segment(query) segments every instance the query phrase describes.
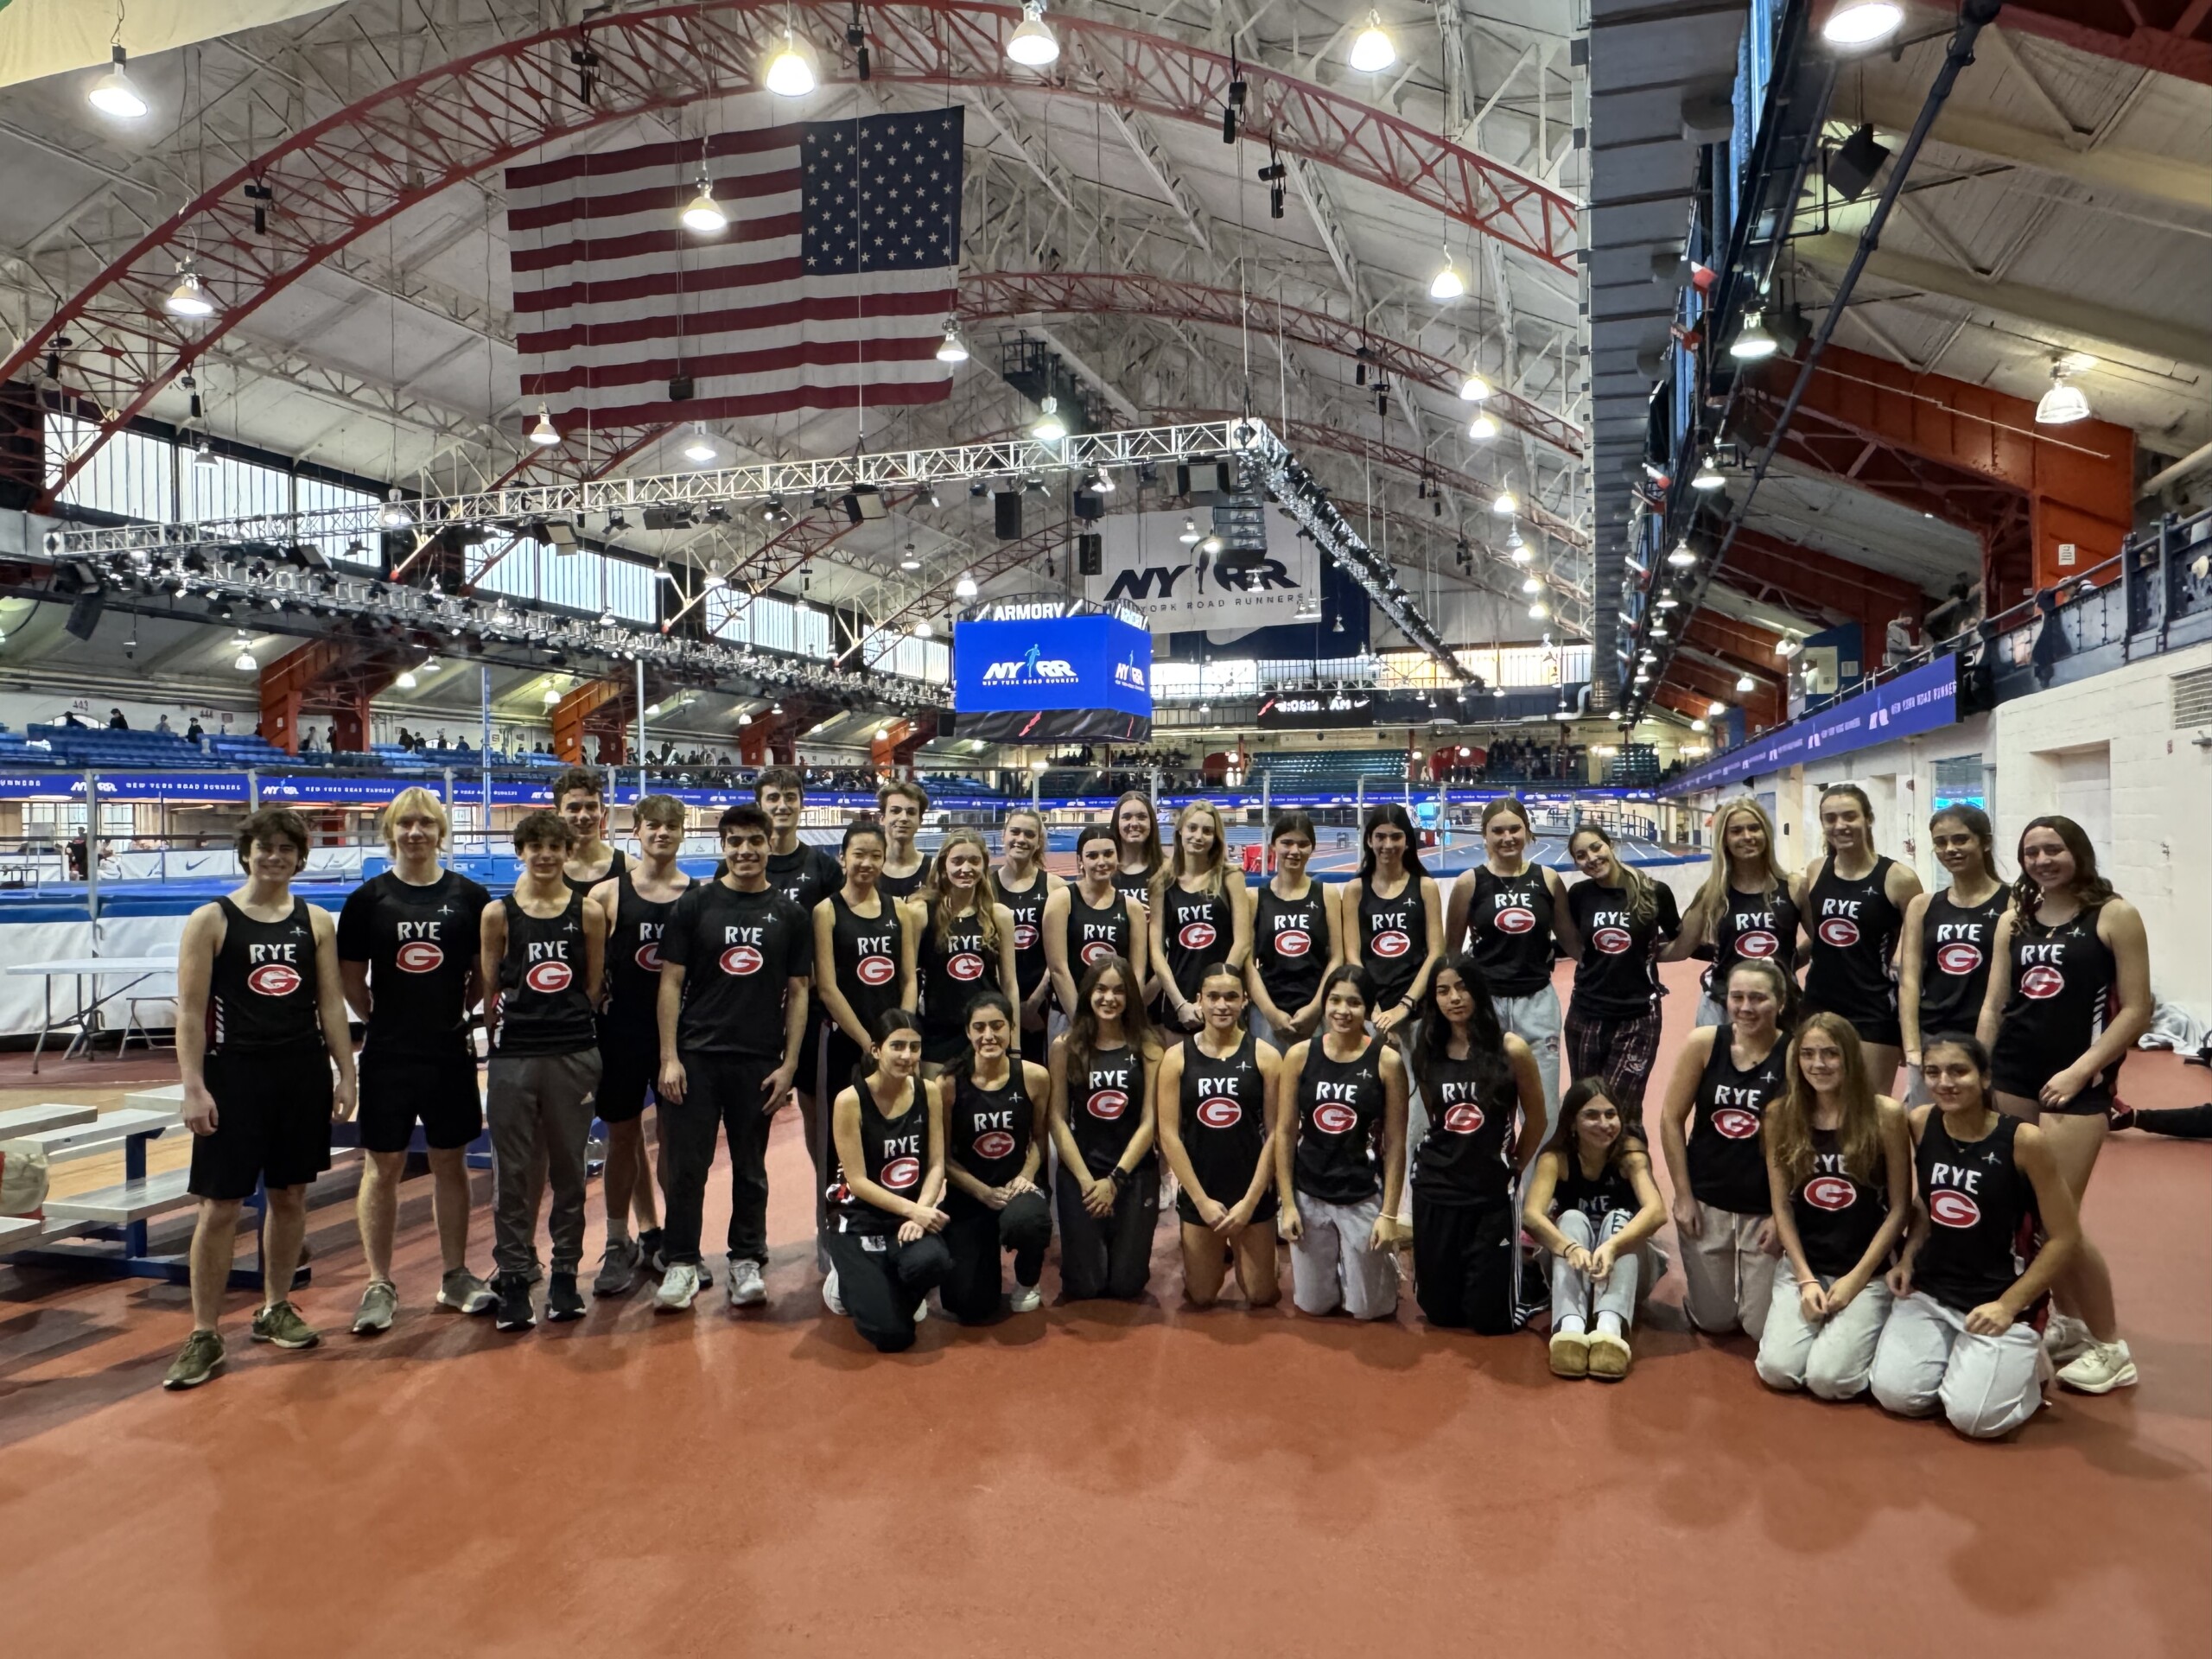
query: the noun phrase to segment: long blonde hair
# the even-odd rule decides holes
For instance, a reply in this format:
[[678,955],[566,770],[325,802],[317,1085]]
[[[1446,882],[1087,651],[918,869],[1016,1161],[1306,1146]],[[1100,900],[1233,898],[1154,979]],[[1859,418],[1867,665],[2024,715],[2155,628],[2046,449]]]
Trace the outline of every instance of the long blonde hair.
[[1726,836],[1733,818],[1747,815],[1755,820],[1764,835],[1765,875],[1758,891],[1767,898],[1788,888],[1789,878],[1777,862],[1776,828],[1764,809],[1751,797],[1739,797],[1722,803],[1713,814],[1713,859],[1711,870],[1689,906],[1688,918],[1708,943],[1732,888],[1732,861]]
[[1155,906],[1170,889],[1177,887],[1185,873],[1181,830],[1192,814],[1203,813],[1211,818],[1214,834],[1214,844],[1205,870],[1207,893],[1212,897],[1220,898],[1226,887],[1226,828],[1222,814],[1214,802],[1200,800],[1189,803],[1176,817],[1173,846],[1150,884]]
[[1882,1158],[1881,1125],[1876,1094],[1871,1084],[1861,1043],[1853,1027],[1839,1015],[1821,1010],[1807,1016],[1789,1041],[1785,1093],[1766,1109],[1763,1128],[1767,1154],[1793,1190],[1811,1177],[1815,1167],[1811,1117],[1815,1096],[1799,1066],[1799,1052],[1806,1034],[1817,1030],[1831,1037],[1842,1055],[1842,1076],[1838,1092],[1844,1108],[1838,1136],[1846,1170],[1856,1179],[1866,1183],[1874,1177]]
[[988,848],[981,833],[973,828],[957,828],[945,833],[931,868],[931,885],[921,894],[931,915],[934,938],[939,950],[946,945],[950,925],[957,918],[957,894],[946,878],[946,856],[952,849],[962,844],[974,847],[982,860],[974,902],[985,947],[995,956],[1001,944],[995,912],[1001,901],[991,867]]

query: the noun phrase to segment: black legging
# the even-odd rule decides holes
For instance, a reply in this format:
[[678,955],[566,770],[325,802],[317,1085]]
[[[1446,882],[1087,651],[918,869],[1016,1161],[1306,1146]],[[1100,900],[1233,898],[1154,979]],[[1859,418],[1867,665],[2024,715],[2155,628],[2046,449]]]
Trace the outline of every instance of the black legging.
[[1014,1252],[1015,1282],[1027,1289],[1037,1287],[1052,1230],[1050,1209],[1042,1192],[1020,1193],[998,1211],[973,1201],[956,1200],[947,1205],[951,1217],[943,1235],[951,1255],[951,1269],[940,1286],[940,1300],[946,1311],[963,1324],[988,1323],[1003,1313],[1000,1255],[1007,1249]]
[[2171,1137],[2192,1139],[2212,1139],[2212,1103],[2192,1107],[2165,1109],[2136,1109],[2128,1127]]

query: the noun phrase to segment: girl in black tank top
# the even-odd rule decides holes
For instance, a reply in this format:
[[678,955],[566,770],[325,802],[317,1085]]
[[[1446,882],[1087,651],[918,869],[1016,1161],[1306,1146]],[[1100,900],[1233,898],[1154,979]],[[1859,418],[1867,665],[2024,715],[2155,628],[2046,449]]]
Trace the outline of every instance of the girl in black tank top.
[[[1922,1127],[1914,1160],[1922,1204],[1929,1223],[1917,1250],[1910,1257],[1912,1287],[1961,1314],[1994,1301],[2022,1278],[2035,1257],[2038,1214],[2036,1190],[2018,1162],[2016,1143],[2023,1121],[1992,1111],[1986,1115],[1986,1133],[1961,1141],[1955,1136],[1941,1109],[1929,1109]],[[2040,1300],[2012,1313],[2016,1323],[2040,1313]]]
[[1253,1305],[1271,1303],[1278,1294],[1273,1221],[1278,1209],[1268,1145],[1268,1102],[1276,1053],[1240,1027],[1245,1003],[1241,977],[1224,963],[1205,973],[1198,996],[1205,1023],[1202,1030],[1185,1038],[1163,1058],[1158,1083],[1164,1109],[1157,1115],[1162,1154],[1179,1184],[1176,1205],[1182,1225],[1186,1293],[1196,1306],[1210,1306],[1221,1289],[1224,1241],[1236,1248],[1242,1285]]
[[1162,1018],[1173,1029],[1196,1030],[1204,1020],[1198,1005],[1198,986],[1210,968],[1225,961],[1234,963],[1241,982],[1243,962],[1249,956],[1249,899],[1243,878],[1229,862],[1226,830],[1218,808],[1202,800],[1185,805],[1177,818],[1173,850],[1154,888],[1150,912],[1155,918]]
[[1414,1003],[1426,988],[1435,955],[1441,951],[1440,901],[1436,885],[1421,867],[1414,830],[1402,806],[1387,804],[1371,810],[1363,828],[1363,861],[1353,883],[1348,957],[1365,972],[1370,994],[1372,1016],[1378,1030],[1392,1033],[1412,1015]]
[[1940,1032],[1974,1033],[1986,994],[1997,930],[2010,896],[2000,885],[1976,904],[1961,906],[1949,888],[1929,894],[1918,922],[1916,1033],[1923,1042]]
[[1141,1295],[1149,1277],[1151,1241],[1158,1213],[1157,1165],[1151,1154],[1155,1131],[1149,1070],[1160,1063],[1137,992],[1141,982],[1134,966],[1116,957],[1094,963],[1077,982],[1076,1009],[1067,1030],[1052,1047],[1052,1132],[1059,1161],[1054,1181],[1064,1295],[1071,1300]]
[[1147,917],[1140,899],[1134,904],[1115,883],[1117,849],[1112,830],[1105,824],[1087,825],[1078,835],[1078,879],[1049,898],[1046,910],[1046,947],[1057,984],[1056,996],[1062,1013],[1072,1016],[1077,988],[1091,966],[1115,956],[1140,965],[1140,978],[1151,954],[1142,923]]
[[[2007,934],[2008,990],[1992,1051],[1995,1089],[2034,1103],[2052,1077],[2079,1062],[2110,1025],[2118,1006],[2117,957],[2098,932],[2101,903],[2085,906],[2066,922],[2051,926],[2014,912]],[[2080,1091],[2051,1109],[2069,1115],[2101,1116],[2107,1111],[2121,1062],[2116,1060],[2090,1075]]]
[[920,1041],[912,1016],[894,1009],[875,1028],[877,1055],[867,1077],[838,1092],[832,1107],[832,1132],[837,1173],[828,1195],[833,1218],[825,1243],[834,1267],[824,1286],[824,1298],[833,1311],[850,1313],[856,1331],[880,1351],[899,1351],[912,1345],[918,1311],[951,1271],[952,1259],[943,1235],[951,1218],[939,1205],[944,1185],[944,1100],[937,1084],[919,1079]]
[[[1727,1027],[1715,1029],[1709,1054],[1698,1077],[1690,1114],[1688,1145],[1688,1192],[1701,1205],[1740,1215],[1768,1216],[1771,1204],[1760,1137],[1766,1107],[1785,1089],[1786,1045],[1777,1032],[1767,1036],[1767,1052],[1740,1065],[1735,1057],[1735,1033]],[[1759,1037],[1746,1033],[1746,1045],[1756,1054]]]
[[[1808,1009],[1825,1009],[1844,1016],[1866,1043],[1897,1048],[1902,1041],[1890,968],[1904,914],[1887,895],[1888,875],[1895,861],[1878,855],[1866,875],[1850,879],[1839,873],[1834,855],[1822,860],[1808,889],[1802,922],[1811,938],[1810,960],[1805,981],[1805,1002]],[[1878,1086],[1886,1086],[1890,1078],[1877,1077]]]
[[[996,888],[1012,918],[1018,1004],[1022,1010],[1029,1007],[1049,977],[1044,931],[1044,913],[1051,888],[1051,880],[1042,868],[1033,868],[1029,885],[1018,888],[1007,887],[1003,868]],[[1040,1022],[1033,1032],[1024,1020],[1020,1040],[1027,1058],[1042,1063],[1046,1033]]]
[[1015,1009],[1002,993],[988,992],[971,1003],[963,1053],[937,1085],[945,1100],[947,1211],[951,1218],[944,1233],[953,1267],[940,1290],[944,1306],[964,1324],[990,1322],[1002,1312],[1001,1255],[1011,1250],[1014,1256],[1014,1313],[1029,1313],[1042,1304],[1037,1287],[1052,1228],[1048,1202],[1038,1182],[1046,1129],[1042,1103],[1049,1097],[1049,1074],[1014,1049]]
[[499,1017],[494,1039],[495,1052],[504,1055],[543,1055],[575,1052],[596,1047],[597,1032],[586,983],[588,969],[582,913],[588,901],[583,893],[573,891],[562,914],[550,918],[531,915],[512,893],[502,899],[508,939],[499,968]]
[[321,1042],[317,955],[311,910],[306,900],[294,896],[289,913],[276,923],[257,922],[226,895],[215,899],[226,924],[222,944],[215,953],[209,985],[207,1053],[211,1056]]
[[1550,1257],[1549,1363],[1554,1375],[1614,1381],[1625,1376],[1632,1363],[1631,1331],[1637,1313],[1664,1266],[1647,1247],[1667,1214],[1642,1140],[1630,1125],[1601,1077],[1592,1076],[1574,1083],[1563,1097],[1558,1122],[1533,1168],[1519,1219]]
[[[1263,1001],[1255,1001],[1258,1014],[1268,1020],[1280,1045],[1294,1039],[1282,1029],[1304,1016],[1310,1008],[1317,1017],[1319,990],[1334,953],[1334,931],[1326,888],[1306,873],[1314,843],[1313,828],[1302,813],[1278,820],[1269,843],[1276,861],[1276,874],[1257,890],[1254,907],[1252,966]],[[1296,899],[1283,898],[1277,887],[1298,888],[1302,884],[1304,892]]]
[[1737,963],[1745,960],[1772,961],[1794,977],[1793,960],[1799,926],[1798,907],[1784,887],[1763,893],[1728,890],[1713,926],[1713,985],[1717,988]]
[[965,1046],[964,1025],[968,1004],[978,993],[990,988],[1012,992],[1013,922],[1010,913],[997,899],[981,836],[970,829],[949,831],[933,864],[938,886],[925,889],[917,902],[923,909],[923,925],[918,942],[925,1064],[944,1065],[957,1058]]
[[1499,875],[1484,864],[1471,871],[1468,950],[1495,996],[1516,998],[1537,994],[1550,986],[1556,915],[1547,872],[1540,866],[1526,866],[1512,876]]

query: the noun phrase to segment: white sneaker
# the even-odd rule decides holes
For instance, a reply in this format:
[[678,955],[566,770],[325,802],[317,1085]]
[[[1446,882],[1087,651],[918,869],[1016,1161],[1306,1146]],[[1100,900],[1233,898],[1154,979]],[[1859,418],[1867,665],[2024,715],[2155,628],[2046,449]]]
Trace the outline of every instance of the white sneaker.
[[918,1305],[914,1316],[914,1323],[918,1325],[925,1321],[929,1316],[929,1308],[926,1297]]
[[824,1278],[822,1288],[823,1300],[829,1312],[836,1316],[844,1317],[848,1312],[838,1295],[838,1274],[833,1268]]
[[1011,1312],[1018,1314],[1036,1311],[1041,1305],[1041,1293],[1038,1287],[1017,1285],[1010,1298],[1009,1307]]
[[657,1312],[677,1311],[690,1308],[698,1294],[700,1284],[699,1270],[694,1263],[674,1263],[668,1268],[655,1294],[654,1300]]
[[2065,1387],[2085,1393],[2102,1395],[2119,1388],[2134,1386],[2139,1382],[2139,1372],[2125,1340],[2105,1343],[2092,1340],[2078,1357],[2057,1371],[2057,1381]]
[[2093,1338],[2085,1322],[2076,1318],[2053,1312],[2044,1333],[2044,1346],[2055,1365],[2063,1366],[2080,1355],[2092,1344]]
[[731,1263],[727,1280],[728,1305],[731,1309],[761,1305],[766,1299],[760,1264],[750,1259],[737,1259]]

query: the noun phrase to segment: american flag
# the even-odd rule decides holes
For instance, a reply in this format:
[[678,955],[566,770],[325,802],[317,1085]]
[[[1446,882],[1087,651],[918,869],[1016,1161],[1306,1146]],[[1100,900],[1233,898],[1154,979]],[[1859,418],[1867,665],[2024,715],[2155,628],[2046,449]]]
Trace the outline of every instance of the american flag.
[[[653,425],[818,409],[894,406],[941,401],[950,394],[952,366],[934,359],[944,321],[956,305],[963,155],[963,110],[787,125],[709,137],[704,162],[730,226],[721,237],[702,238],[683,228],[677,216],[696,194],[702,163],[699,143],[658,143],[511,168],[506,177],[511,263],[524,403],[546,402],[562,430]],[[681,376],[694,381],[689,399],[671,401],[669,383]]]

